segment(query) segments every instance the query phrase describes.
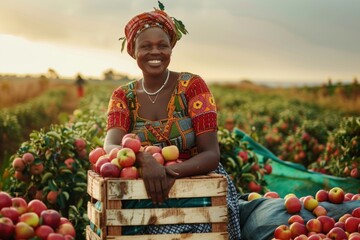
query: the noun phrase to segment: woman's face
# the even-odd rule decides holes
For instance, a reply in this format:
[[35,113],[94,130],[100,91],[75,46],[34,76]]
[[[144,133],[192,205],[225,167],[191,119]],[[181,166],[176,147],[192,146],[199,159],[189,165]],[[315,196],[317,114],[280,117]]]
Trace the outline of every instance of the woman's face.
[[158,27],[152,27],[145,30],[139,34],[135,41],[135,57],[138,65],[143,72],[144,75],[154,75],[152,76],[161,75],[165,71],[170,63],[170,61],[172,50],[169,37],[164,30]]

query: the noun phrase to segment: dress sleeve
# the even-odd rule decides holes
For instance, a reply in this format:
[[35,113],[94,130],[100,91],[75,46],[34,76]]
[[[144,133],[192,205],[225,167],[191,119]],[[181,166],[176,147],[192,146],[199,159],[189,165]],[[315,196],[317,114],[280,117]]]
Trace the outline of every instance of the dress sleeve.
[[188,102],[188,113],[191,118],[195,134],[199,135],[203,133],[213,131],[217,131],[217,113],[215,101],[213,96],[206,83],[201,77],[195,75],[190,81],[187,87],[186,91],[186,95]]
[[127,102],[126,94],[125,90],[120,87],[114,91],[110,99],[108,107],[107,122],[107,130],[111,129],[112,128],[119,128],[127,132],[129,132],[128,131],[130,127],[130,113],[129,108]]

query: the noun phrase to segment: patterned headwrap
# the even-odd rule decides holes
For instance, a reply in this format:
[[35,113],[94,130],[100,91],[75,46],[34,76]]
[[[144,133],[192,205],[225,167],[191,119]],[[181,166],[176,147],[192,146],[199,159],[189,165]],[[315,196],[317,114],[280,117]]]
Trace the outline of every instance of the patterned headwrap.
[[125,27],[125,37],[119,39],[123,40],[122,47],[123,52],[125,42],[127,41],[127,51],[129,55],[135,58],[135,51],[134,47],[137,36],[144,30],[151,27],[159,27],[163,29],[168,35],[170,39],[170,43],[172,48],[174,47],[177,41],[181,39],[182,35],[188,33],[184,26],[182,22],[174,18],[169,16],[164,10],[164,5],[159,1],[158,1],[160,9],[154,9],[154,11],[142,13],[137,15],[130,20]]

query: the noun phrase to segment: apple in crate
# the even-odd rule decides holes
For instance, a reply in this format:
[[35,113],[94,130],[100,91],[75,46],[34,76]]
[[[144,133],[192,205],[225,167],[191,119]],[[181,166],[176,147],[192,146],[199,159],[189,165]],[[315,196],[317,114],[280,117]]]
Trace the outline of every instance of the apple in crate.
[[60,224],[60,221],[61,217],[60,213],[55,210],[51,209],[43,210],[40,216],[40,220],[42,224],[43,225],[47,225],[53,228],[53,229],[57,229]]
[[31,200],[28,204],[27,209],[28,212],[35,212],[39,217],[41,214],[41,212],[47,209],[47,207],[44,202],[41,202],[43,201],[36,199]]
[[139,137],[134,133],[126,133],[122,139],[122,144],[121,144],[123,148],[128,148],[132,149],[135,153],[139,152],[139,151],[141,147],[141,142]]
[[35,233],[34,228],[27,224],[27,223],[19,221],[15,226],[15,234],[16,238],[14,239],[29,239],[35,236]]
[[15,226],[11,219],[7,217],[1,217],[0,220],[0,239],[12,239],[12,237],[15,231]]
[[11,207],[12,205],[12,198],[7,192],[1,191],[0,192],[0,209],[2,209],[4,207]]
[[47,238],[50,233],[54,233],[54,231],[52,227],[45,225],[41,225],[35,229],[35,233],[36,237],[40,238],[42,240],[46,240]]
[[134,151],[130,148],[128,148],[124,147],[118,151],[117,158],[121,167],[128,167],[133,166],[136,160],[136,156]]
[[121,171],[120,176],[121,178],[132,179],[137,179],[139,177],[139,173],[137,168],[134,166],[130,166],[132,167],[124,167]]
[[110,162],[107,162],[103,164],[100,169],[100,175],[103,177],[111,177],[116,178],[120,176],[120,168],[116,165]]
[[152,155],[159,164],[164,165],[165,161],[164,158],[160,152],[156,152],[152,154]]
[[178,159],[179,157],[179,150],[177,146],[175,145],[170,145],[162,148],[161,153],[163,156],[165,161],[174,161]]
[[153,145],[148,145],[150,146],[146,146],[144,149],[144,152],[147,152],[151,154],[157,153],[161,153],[161,147]]
[[107,156],[109,155],[104,155],[100,157],[99,158],[96,163],[95,166],[95,172],[99,174],[100,174],[100,170],[103,164],[110,162],[111,162],[111,159]]
[[28,205],[25,199],[20,197],[15,197],[11,199],[12,203],[12,205],[15,209],[16,208],[20,215],[26,212],[27,211],[27,207]]
[[89,156],[89,161],[93,164],[95,164],[99,158],[101,156],[106,155],[106,154],[105,150],[101,147],[96,147],[96,148],[90,151]]
[[18,221],[20,215],[16,208],[12,207],[5,207],[0,210],[0,216],[10,218],[15,225]]

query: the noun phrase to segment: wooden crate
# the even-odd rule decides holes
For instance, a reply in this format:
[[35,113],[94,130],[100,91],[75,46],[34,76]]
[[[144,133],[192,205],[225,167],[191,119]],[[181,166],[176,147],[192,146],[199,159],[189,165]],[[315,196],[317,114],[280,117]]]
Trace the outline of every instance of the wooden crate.
[[[115,178],[103,178],[93,171],[88,171],[88,182],[87,191],[91,198],[88,204],[88,216],[90,220],[101,232],[100,237],[88,226],[86,230],[86,236],[87,240],[93,240],[120,239],[124,240],[131,239],[146,240],[185,239],[223,240],[228,239],[227,226],[228,219],[226,202],[227,184],[226,178],[218,174],[212,174],[180,179],[176,180],[169,194],[169,198],[186,198],[211,197],[211,206],[206,207],[172,208],[130,209],[122,209],[122,200],[148,199],[144,183],[142,179],[130,180]],[[166,234],[126,236],[121,236],[121,226],[147,225],[152,224],[160,225],[165,224],[192,224],[194,223],[211,223],[213,232],[207,233],[177,234]],[[99,210],[94,206],[96,201],[101,201],[103,209]]]

